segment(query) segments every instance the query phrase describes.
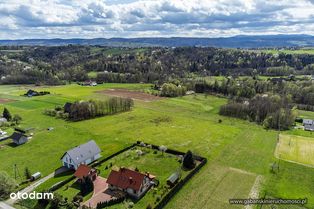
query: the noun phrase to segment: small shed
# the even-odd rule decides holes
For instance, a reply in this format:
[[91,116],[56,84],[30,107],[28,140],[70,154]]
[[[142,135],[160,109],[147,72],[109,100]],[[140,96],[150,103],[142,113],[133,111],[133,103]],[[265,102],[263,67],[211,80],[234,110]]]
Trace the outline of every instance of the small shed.
[[34,173],[31,177],[31,181],[34,181],[40,178],[41,177],[41,173],[39,172]]
[[28,140],[28,136],[25,135],[25,134],[18,132],[14,132],[10,138],[12,138],[13,142],[14,143],[18,145],[20,145],[26,143]]
[[180,178],[180,174],[177,172],[173,173],[167,180],[167,184],[172,187],[173,186],[178,182]]

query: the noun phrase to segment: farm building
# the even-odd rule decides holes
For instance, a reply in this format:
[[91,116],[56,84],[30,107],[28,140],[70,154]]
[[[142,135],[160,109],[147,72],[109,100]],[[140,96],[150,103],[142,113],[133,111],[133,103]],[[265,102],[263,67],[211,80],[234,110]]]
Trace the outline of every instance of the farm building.
[[73,148],[73,149],[66,151],[61,158],[63,165],[64,166],[68,168],[77,170],[80,164],[89,164],[94,161],[101,157],[100,153],[101,151],[97,144],[96,144],[94,140],[91,140],[86,143]]
[[28,140],[28,136],[27,136],[24,134],[20,132],[14,132],[10,138],[12,138],[14,144],[15,143],[16,145],[20,145],[26,143]]
[[86,165],[82,164],[78,166],[78,168],[74,174],[74,175],[78,180],[80,182],[84,182],[85,180],[85,178],[90,178],[93,182],[96,179],[97,175],[97,171],[94,169]]
[[155,177],[149,174],[145,174],[125,168],[120,168],[120,170],[118,171],[112,170],[108,177],[107,182],[109,186],[109,189],[114,190],[119,190],[125,192],[132,197],[136,198],[137,199],[143,196],[154,183],[151,181],[155,179]]

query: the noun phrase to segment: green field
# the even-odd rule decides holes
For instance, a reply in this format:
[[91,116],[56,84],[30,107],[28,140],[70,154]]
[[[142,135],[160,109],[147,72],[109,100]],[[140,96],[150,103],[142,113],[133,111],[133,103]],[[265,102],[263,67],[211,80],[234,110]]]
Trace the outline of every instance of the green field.
[[[261,193],[272,197],[291,198],[308,198],[308,207],[314,207],[314,187],[311,183],[314,179],[314,169],[293,163],[280,161],[280,172],[275,174],[270,172],[270,165],[277,160],[274,155],[277,142],[277,132],[266,130],[262,127],[250,122],[218,115],[219,107],[227,102],[227,99],[199,94],[177,98],[165,99],[153,102],[147,102],[135,101],[135,106],[132,111],[79,122],[69,122],[43,115],[43,110],[68,101],[94,98],[101,99],[106,96],[95,92],[101,90],[111,88],[127,88],[141,90],[148,89],[150,85],[142,84],[106,84],[95,87],[84,87],[73,84],[59,87],[35,87],[41,90],[48,90],[53,94],[45,96],[30,98],[19,96],[32,86],[0,86],[0,92],[1,98],[11,98],[19,101],[0,105],[9,108],[12,114],[20,114],[23,119],[21,126],[34,128],[34,136],[27,144],[13,148],[6,142],[0,152],[0,159],[5,159],[0,162],[0,170],[6,170],[12,177],[14,174],[13,165],[17,164],[21,172],[27,166],[33,173],[39,171],[45,176],[61,166],[60,158],[65,151],[90,139],[94,139],[102,151],[102,156],[107,156],[133,143],[138,140],[165,146],[182,151],[190,150],[208,159],[208,163],[202,168],[200,172],[187,183],[165,208],[239,208],[239,206],[228,204],[229,198],[242,198],[247,197],[257,176],[261,175],[266,180],[261,186]],[[302,130],[289,130],[286,134],[303,135]],[[161,117],[168,117],[164,122],[156,123]],[[47,131],[47,127],[55,127],[53,131]],[[134,208],[143,208],[135,203]],[[218,123],[219,118],[222,122]]]
[[312,138],[305,137],[292,135],[280,135],[280,139],[277,145],[275,156],[279,158],[285,160],[294,162],[307,165],[310,166],[314,166],[314,139]]

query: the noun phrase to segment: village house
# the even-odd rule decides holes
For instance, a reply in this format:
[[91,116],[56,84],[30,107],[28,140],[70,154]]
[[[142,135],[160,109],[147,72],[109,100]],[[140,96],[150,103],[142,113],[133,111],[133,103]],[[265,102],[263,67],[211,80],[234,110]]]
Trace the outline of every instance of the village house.
[[314,120],[310,119],[303,119],[303,122],[304,130],[310,131],[314,131]]
[[96,180],[97,174],[97,173],[96,169],[95,169],[83,164],[80,164],[78,168],[74,174],[74,175],[78,180],[80,183],[84,183],[85,179],[88,178],[92,180],[92,181]]
[[17,144],[15,145],[20,145],[26,143],[28,140],[28,136],[23,133],[19,132],[14,132],[10,138],[12,139],[13,143]]
[[153,180],[156,178],[148,173],[145,174],[125,168],[120,168],[120,170],[118,171],[112,170],[107,180],[108,185],[110,190],[119,190],[125,192],[130,196],[134,198],[138,199],[143,196],[154,183],[153,184]]
[[64,166],[71,169],[77,170],[79,166],[79,165],[83,164],[87,165],[101,157],[100,153],[101,151],[97,144],[96,144],[94,140],[91,140],[86,143],[73,148],[64,153],[61,159],[63,166]]

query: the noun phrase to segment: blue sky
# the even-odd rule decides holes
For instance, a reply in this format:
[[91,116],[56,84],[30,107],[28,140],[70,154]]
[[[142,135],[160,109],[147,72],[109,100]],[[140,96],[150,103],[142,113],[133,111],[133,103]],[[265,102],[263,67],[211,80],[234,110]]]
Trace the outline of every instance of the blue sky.
[[0,39],[48,38],[93,38],[102,37],[106,38],[115,37],[222,37],[240,35],[294,34],[307,34],[314,35],[314,0],[45,0],[0,0]]

